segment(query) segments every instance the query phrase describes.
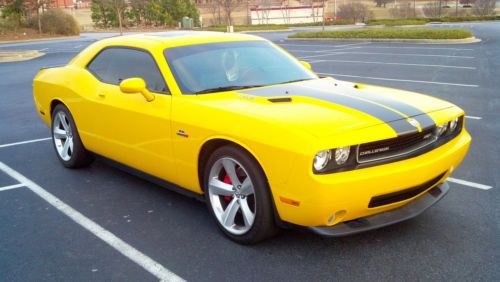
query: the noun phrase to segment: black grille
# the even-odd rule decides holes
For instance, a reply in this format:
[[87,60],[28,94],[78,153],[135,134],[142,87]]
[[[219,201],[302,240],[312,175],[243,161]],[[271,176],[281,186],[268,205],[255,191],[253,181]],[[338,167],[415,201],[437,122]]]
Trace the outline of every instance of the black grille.
[[373,161],[380,160],[410,153],[432,143],[436,140],[434,133],[434,127],[423,130],[422,132],[413,133],[389,139],[363,144],[358,147],[357,156],[358,163],[363,163]]
[[436,177],[420,185],[403,190],[396,192],[382,195],[374,197],[371,199],[368,207],[371,208],[385,205],[409,199],[416,196],[421,193],[437,184],[443,177],[445,174],[444,172]]

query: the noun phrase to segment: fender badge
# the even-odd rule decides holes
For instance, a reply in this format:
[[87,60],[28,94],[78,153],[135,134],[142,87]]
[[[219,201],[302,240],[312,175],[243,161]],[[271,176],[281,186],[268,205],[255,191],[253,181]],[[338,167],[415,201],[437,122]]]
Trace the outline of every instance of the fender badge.
[[412,126],[416,128],[420,127],[420,123],[416,120],[412,118],[410,118],[406,120],[412,125]]

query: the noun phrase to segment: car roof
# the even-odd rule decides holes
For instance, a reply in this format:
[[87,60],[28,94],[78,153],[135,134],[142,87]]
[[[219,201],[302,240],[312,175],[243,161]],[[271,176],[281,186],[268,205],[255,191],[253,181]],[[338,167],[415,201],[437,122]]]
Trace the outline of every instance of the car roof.
[[219,42],[238,41],[261,40],[265,40],[262,38],[248,34],[236,33],[210,32],[211,31],[168,31],[166,32],[160,32],[119,36],[103,40],[110,44],[123,44],[127,45],[130,43],[136,43],[140,41],[142,46],[149,45],[148,47],[160,47],[167,48],[190,45]]

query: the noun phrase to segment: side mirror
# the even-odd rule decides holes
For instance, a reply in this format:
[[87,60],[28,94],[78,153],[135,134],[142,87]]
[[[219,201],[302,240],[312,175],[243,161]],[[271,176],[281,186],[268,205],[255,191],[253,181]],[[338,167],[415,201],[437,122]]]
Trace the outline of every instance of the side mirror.
[[146,84],[144,80],[141,78],[131,78],[123,80],[120,84],[120,89],[123,93],[130,94],[137,94],[139,93],[143,95],[145,99],[149,102],[153,101],[155,98],[154,94],[153,94],[146,88]]
[[312,70],[312,68],[310,64],[308,62],[304,61],[299,61],[301,64],[309,70]]

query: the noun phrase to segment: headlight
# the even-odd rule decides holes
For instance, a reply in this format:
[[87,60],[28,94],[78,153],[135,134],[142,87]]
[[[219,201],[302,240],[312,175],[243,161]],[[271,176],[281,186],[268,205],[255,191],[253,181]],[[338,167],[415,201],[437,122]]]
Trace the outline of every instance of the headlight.
[[457,129],[458,122],[458,118],[453,119],[452,122],[451,120],[449,124],[450,130],[451,132],[455,131],[456,127]]
[[348,160],[350,151],[350,147],[348,146],[344,147],[343,147],[335,149],[335,162],[339,165],[343,165]]
[[325,168],[330,160],[331,158],[331,151],[329,150],[324,150],[320,151],[315,155],[314,160],[313,166],[316,171],[319,171]]
[[446,123],[441,125],[440,125],[436,127],[436,132],[438,137],[443,135],[446,131],[447,129],[448,123]]

